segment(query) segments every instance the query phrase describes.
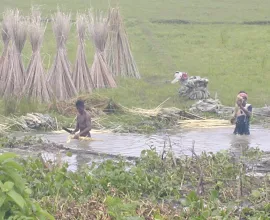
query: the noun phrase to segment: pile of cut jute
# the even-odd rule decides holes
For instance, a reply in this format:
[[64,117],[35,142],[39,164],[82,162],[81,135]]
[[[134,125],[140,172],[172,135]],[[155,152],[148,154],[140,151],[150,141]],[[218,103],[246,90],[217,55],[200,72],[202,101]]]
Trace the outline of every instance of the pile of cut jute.
[[123,21],[118,8],[113,8],[109,10],[108,21],[108,38],[105,51],[106,53],[106,60],[111,71],[113,75],[125,77],[131,77],[140,78],[140,74],[137,67],[136,63],[131,52],[131,49],[129,44],[128,39],[123,22]]
[[187,98],[194,100],[199,99],[206,99],[210,97],[210,94],[207,88],[208,84],[208,79],[199,77],[200,76],[192,76],[182,84],[182,86],[179,91],[180,96],[189,97]]
[[[20,96],[26,78],[23,64],[21,54],[26,41],[27,27],[26,19],[22,16],[18,10],[10,10],[5,13],[4,18],[5,21],[4,24],[5,33],[6,32],[11,40],[5,39],[6,44],[10,43],[9,47],[6,52],[8,53],[7,58],[8,56],[8,62],[3,61],[2,71],[1,80],[2,87],[1,91],[4,97],[8,98],[13,96],[17,97]],[[9,45],[4,45],[7,47]]]
[[108,66],[106,61],[104,52],[107,39],[108,35],[107,23],[106,19],[101,12],[95,15],[91,12],[89,12],[90,21],[89,28],[90,35],[94,44],[95,48],[95,52],[94,59],[91,69],[91,75],[95,88],[113,88],[117,87],[117,86],[109,67]]
[[28,98],[35,101],[42,102],[50,102],[53,96],[52,91],[50,86],[47,82],[47,78],[44,70],[41,56],[40,52],[43,39],[45,31],[45,27],[43,25],[41,21],[41,14],[37,11],[33,11],[30,20],[29,29],[30,41],[32,48],[32,55],[29,66],[26,71],[26,76],[27,76],[25,85],[24,85],[22,94]]
[[87,64],[87,61],[85,51],[85,39],[87,27],[87,17],[88,16],[84,15],[77,14],[77,19],[76,24],[78,35],[79,43],[77,51],[77,54],[75,66],[73,72],[73,80],[76,88],[78,92],[83,93],[91,93],[94,88],[94,85],[92,81],[90,70]]
[[0,93],[2,96],[4,91],[7,78],[7,74],[9,67],[10,46],[11,34],[10,32],[9,34],[9,25],[11,25],[13,12],[11,11],[5,11],[5,12],[3,15],[2,28],[1,32],[3,44],[3,51],[0,60]]
[[66,44],[68,36],[70,29],[70,18],[71,18],[70,14],[65,14],[59,11],[57,11],[55,15],[52,17],[52,21],[53,31],[55,35],[57,44],[57,53],[55,58],[54,63],[49,73],[48,79],[54,93],[55,98],[60,101],[69,99],[77,95],[77,91],[74,85],[71,74],[72,74],[70,62],[68,60],[67,55]]

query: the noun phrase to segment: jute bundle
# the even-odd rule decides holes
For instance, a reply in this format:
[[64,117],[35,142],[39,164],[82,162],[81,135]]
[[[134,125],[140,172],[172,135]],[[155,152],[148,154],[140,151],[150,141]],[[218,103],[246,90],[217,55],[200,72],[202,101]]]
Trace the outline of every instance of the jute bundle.
[[108,38],[105,51],[106,53],[106,60],[111,71],[115,75],[119,75],[123,77],[131,77],[140,78],[140,74],[137,67],[136,63],[131,52],[131,49],[129,44],[128,39],[124,26],[120,13],[118,8],[113,8],[109,10],[108,23]]
[[4,45],[2,54],[0,60],[0,94],[2,95],[4,90],[7,77],[7,73],[9,68],[9,64],[10,46],[10,38],[11,38],[8,27],[11,25],[12,18],[13,12],[11,11],[6,11],[3,16],[2,26],[2,30],[1,32],[3,43]]
[[180,88],[179,92],[180,96],[185,96],[192,100],[201,99],[206,99],[210,97],[210,94],[207,88],[208,83],[208,79],[199,77],[200,76],[195,76],[197,77],[192,77],[188,78],[188,80],[181,84],[184,85]]
[[86,25],[87,19],[85,15],[79,15],[78,13],[76,23],[79,41],[79,45],[78,45],[76,61],[75,66],[73,72],[73,80],[76,88],[78,92],[86,92],[91,93],[94,88],[94,85],[91,78],[91,74],[88,66],[86,61],[85,46],[85,40],[86,30],[87,26]]
[[29,26],[29,30],[30,40],[32,48],[32,55],[29,66],[26,71],[27,78],[23,90],[22,94],[29,98],[39,102],[48,102],[51,100],[52,94],[51,88],[47,82],[40,52],[41,48],[46,27],[43,26],[41,22],[41,16],[39,12],[33,10]]
[[74,85],[71,75],[71,67],[67,57],[66,44],[68,36],[70,29],[70,16],[58,11],[52,18],[53,31],[55,35],[57,44],[57,53],[52,67],[49,73],[48,80],[51,86],[54,93],[55,98],[59,100],[66,100],[77,95],[77,91]]
[[94,60],[91,69],[91,75],[95,88],[112,88],[117,87],[116,83],[114,79],[110,70],[107,65],[104,52],[105,46],[107,39],[108,34],[107,31],[107,25],[106,20],[101,13],[100,15],[94,16],[91,12],[89,16],[90,18],[90,22],[89,29],[90,35],[92,39],[95,46],[95,51]]
[[8,69],[6,78],[4,75],[5,82],[4,80],[3,94],[5,97],[18,96],[21,92],[26,78],[24,73],[24,69],[21,57],[21,53],[25,44],[27,31],[27,27],[25,18],[21,16],[18,10],[9,12],[12,14],[8,27],[8,32],[11,37],[11,44]]

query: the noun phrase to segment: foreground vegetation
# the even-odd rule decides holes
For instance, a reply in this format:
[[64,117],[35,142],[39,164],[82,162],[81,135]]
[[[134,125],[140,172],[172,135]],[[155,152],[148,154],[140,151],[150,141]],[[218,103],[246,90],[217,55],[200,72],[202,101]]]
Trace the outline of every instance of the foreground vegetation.
[[175,158],[170,150],[160,155],[153,149],[143,151],[140,158],[134,162],[119,158],[115,160],[104,160],[100,165],[93,162],[90,167],[82,166],[75,172],[69,172],[67,164],[61,164],[56,161],[49,163],[36,158],[18,159],[11,153],[0,154],[0,192],[1,196],[0,204],[1,210],[0,219],[143,219],[266,219],[270,219],[269,186],[270,182],[268,176],[257,177],[246,174],[251,168],[251,164],[257,161],[261,154],[257,149],[250,149],[242,156],[238,158],[233,158],[226,152],[203,154],[198,157],[192,149],[193,157]]

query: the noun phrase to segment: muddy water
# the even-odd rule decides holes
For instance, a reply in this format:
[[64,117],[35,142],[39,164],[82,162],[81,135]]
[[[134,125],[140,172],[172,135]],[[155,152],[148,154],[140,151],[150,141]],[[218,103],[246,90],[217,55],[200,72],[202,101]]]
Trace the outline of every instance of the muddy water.
[[[265,151],[270,151],[270,146],[269,142],[270,138],[270,130],[260,127],[251,127],[251,136],[236,136],[232,134],[233,128],[230,127],[226,128],[217,128],[205,129],[207,128],[188,130],[181,130],[165,133],[160,133],[153,135],[127,134],[104,133],[96,132],[92,132],[92,136],[98,140],[90,142],[73,140],[67,143],[70,134],[64,133],[16,133],[15,136],[34,135],[39,136],[48,141],[64,145],[64,146],[77,151],[80,152],[69,157],[64,154],[62,156],[62,160],[67,161],[70,165],[72,170],[77,168],[77,165],[83,163],[90,163],[94,160],[98,160],[98,157],[91,153],[104,153],[110,155],[117,155],[139,157],[142,150],[151,148],[150,147],[155,147],[158,151],[162,151],[164,146],[164,141],[168,147],[169,139],[170,139],[173,150],[176,155],[190,155],[191,153],[190,149],[192,146],[193,141],[195,141],[195,150],[197,154],[199,154],[204,151],[209,152],[215,152],[227,149],[236,154],[241,154],[243,148],[250,147],[258,147]],[[27,155],[32,155],[38,153],[13,149],[16,153]],[[55,157],[55,153],[43,151],[43,155],[47,158],[51,159]],[[11,149],[4,149],[7,151],[11,151]]]
[[38,134],[42,137],[52,142],[59,143],[74,149],[104,153],[114,155],[118,155],[139,157],[142,150],[151,148],[149,146],[154,146],[160,152],[163,148],[165,140],[168,144],[168,138],[170,138],[175,155],[190,154],[190,149],[192,146],[193,141],[195,141],[195,150],[199,155],[202,151],[211,152],[215,152],[228,149],[232,151],[238,151],[240,147],[258,147],[265,151],[270,151],[270,130],[259,127],[255,127],[251,129],[251,136],[236,136],[232,134],[232,128],[220,128],[185,130],[167,133],[161,133],[153,135],[127,134],[103,133],[97,133],[93,132],[92,135],[97,140],[91,142],[72,140],[68,144],[67,142],[69,135],[65,133],[57,134],[54,133]]

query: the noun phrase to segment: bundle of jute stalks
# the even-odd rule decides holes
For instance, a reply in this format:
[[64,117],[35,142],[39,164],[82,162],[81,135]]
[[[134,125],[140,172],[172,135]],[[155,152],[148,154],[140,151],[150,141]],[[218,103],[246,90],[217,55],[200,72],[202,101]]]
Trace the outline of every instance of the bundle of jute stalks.
[[60,101],[66,100],[71,98],[77,95],[77,90],[72,79],[72,74],[71,65],[68,59],[67,53],[66,44],[70,30],[70,25],[71,27],[70,21],[71,15],[62,13],[58,10],[52,18],[52,25],[53,31],[55,35],[57,44],[57,53],[52,66],[49,72],[48,79],[49,82],[52,87],[53,92],[56,99]]
[[94,85],[96,89],[103,88],[113,88],[117,87],[117,86],[109,67],[108,66],[106,61],[104,52],[107,39],[108,35],[108,31],[106,17],[101,13],[97,13],[95,14],[91,11],[89,11],[89,32],[92,40],[95,47],[95,53],[93,63],[91,69],[91,77],[93,81]]
[[92,91],[95,87],[92,80],[91,75],[91,73],[87,63],[86,55],[85,50],[85,40],[87,28],[87,16],[83,14],[77,14],[76,25],[78,36],[78,38],[79,42],[77,51],[76,62],[74,67],[72,76],[73,78],[74,84],[76,88],[79,93],[92,93]]
[[210,94],[207,88],[208,84],[208,79],[199,77],[200,76],[192,76],[181,85],[184,85],[180,88],[179,92],[180,96],[184,96],[189,98],[190,99],[194,100],[199,99],[206,99],[210,97]]
[[40,52],[45,31],[46,27],[42,24],[40,11],[32,9],[32,15],[31,15],[28,29],[29,33],[30,41],[32,48],[32,56],[30,62],[26,71],[26,82],[23,88],[22,95],[27,97],[32,100],[40,102],[49,102],[53,99],[53,95],[51,87],[47,81],[47,77],[43,65],[42,58]]

